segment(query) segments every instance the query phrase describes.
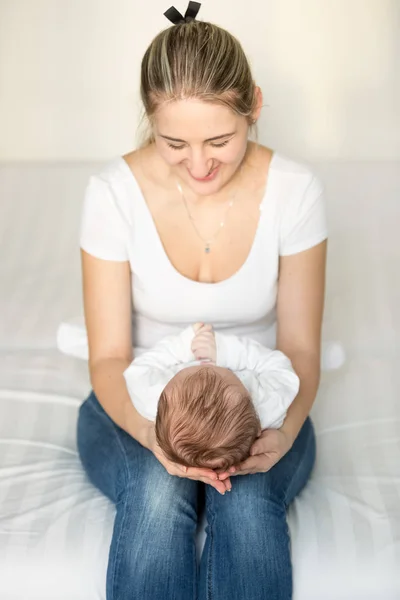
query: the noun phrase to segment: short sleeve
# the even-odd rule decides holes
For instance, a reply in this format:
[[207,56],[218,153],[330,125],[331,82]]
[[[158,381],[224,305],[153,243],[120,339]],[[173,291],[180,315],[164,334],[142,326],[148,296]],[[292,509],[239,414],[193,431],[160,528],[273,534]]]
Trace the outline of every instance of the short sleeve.
[[328,235],[326,212],[324,187],[319,179],[311,174],[309,183],[304,191],[290,199],[284,209],[281,222],[280,241],[280,256],[295,254],[304,251],[316,245],[326,239]]
[[109,185],[99,177],[91,176],[85,191],[81,220],[80,235],[80,247],[91,255],[105,260],[120,261],[125,261],[129,259],[127,243],[128,238],[126,225]]

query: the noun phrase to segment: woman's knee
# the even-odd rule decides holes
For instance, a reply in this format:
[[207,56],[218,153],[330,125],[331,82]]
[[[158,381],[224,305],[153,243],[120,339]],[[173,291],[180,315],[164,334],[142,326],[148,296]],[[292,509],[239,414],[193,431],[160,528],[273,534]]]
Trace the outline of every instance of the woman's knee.
[[232,492],[220,498],[216,492],[208,490],[206,502],[208,523],[206,551],[208,552],[203,560],[203,565],[207,564],[208,585],[216,589],[215,598],[229,597],[233,600],[247,598],[258,600],[266,597],[289,600],[291,596],[292,574],[290,552],[290,539],[284,500],[271,493],[265,495],[265,487],[250,485],[246,492],[246,478],[257,478],[256,475],[243,476],[243,489],[240,485],[232,486]]
[[79,454],[83,465],[89,477],[95,485],[116,503],[122,500],[129,503],[131,498],[139,505],[142,501],[148,513],[161,515],[168,510],[170,518],[174,510],[179,511],[180,504],[185,507],[185,497],[192,495],[195,499],[197,492],[197,484],[191,480],[170,476],[153,454],[116,425],[107,415],[92,392],[88,398],[80,407],[77,428],[77,439]]
[[253,475],[239,476],[232,478],[232,491],[222,496],[212,489],[207,490],[206,506],[208,518],[231,523],[235,527],[243,527],[242,537],[246,545],[248,541],[243,531],[258,534],[259,530],[268,528],[270,521],[275,522],[277,518],[285,522],[286,516],[285,498],[283,490],[274,486],[274,480],[270,473],[261,473]]
[[[197,494],[196,483],[189,480],[182,480],[156,468],[146,469],[139,485],[136,478],[132,477],[121,494],[116,505],[117,511],[110,553],[107,583],[110,598],[141,597],[178,597],[188,599],[194,597],[193,588],[195,576],[195,554],[194,537],[197,525]],[[185,588],[176,596],[175,589],[178,580]],[[119,595],[115,595],[115,589],[119,589]],[[167,586],[172,586],[173,590],[167,590]]]
[[140,470],[140,477],[137,477],[137,473],[131,472],[129,481],[122,495],[124,502],[131,504],[132,510],[137,516],[136,520],[142,536],[147,537],[152,531],[156,533],[157,541],[160,542],[162,537],[169,536],[170,532],[187,527],[191,528],[197,524],[197,483],[188,479],[169,475],[162,465],[152,455],[149,460],[144,461]]

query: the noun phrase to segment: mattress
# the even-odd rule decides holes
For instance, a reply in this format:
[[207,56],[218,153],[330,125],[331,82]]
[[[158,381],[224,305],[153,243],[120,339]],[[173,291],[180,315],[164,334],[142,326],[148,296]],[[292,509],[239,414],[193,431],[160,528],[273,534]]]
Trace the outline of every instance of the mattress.
[[[0,334],[0,600],[104,600],[106,565],[115,512],[112,504],[88,482],[77,457],[75,436],[77,409],[91,389],[85,361],[63,355],[55,348],[58,323],[81,313],[78,253],[73,254],[83,185],[93,166],[68,165],[39,167],[6,167],[0,177],[8,222],[0,221],[1,264],[0,307],[3,319]],[[323,373],[320,389],[311,414],[315,424],[318,449],[316,467],[308,484],[289,509],[288,520],[291,534],[294,575],[294,600],[398,600],[400,596],[400,369],[398,240],[400,169],[393,166],[365,165],[326,165],[320,172],[336,201],[331,203],[327,301],[324,325],[324,339],[340,341],[346,351],[346,361],[340,370]],[[53,201],[61,184],[63,191],[63,235],[51,226],[55,215]],[[23,234],[34,249],[29,253],[19,237]],[[204,530],[197,538],[200,549],[204,539]],[[362,220],[358,208],[361,199],[364,207]],[[386,200],[385,211],[381,210],[382,197]],[[53,244],[57,251],[45,252]]]

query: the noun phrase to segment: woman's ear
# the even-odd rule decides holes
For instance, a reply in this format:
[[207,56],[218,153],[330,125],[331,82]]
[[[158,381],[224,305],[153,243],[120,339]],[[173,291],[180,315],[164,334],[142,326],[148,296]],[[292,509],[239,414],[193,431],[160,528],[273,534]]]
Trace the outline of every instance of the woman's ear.
[[263,96],[261,88],[259,86],[255,86],[256,107],[252,115],[253,121],[257,121],[260,115],[263,103]]

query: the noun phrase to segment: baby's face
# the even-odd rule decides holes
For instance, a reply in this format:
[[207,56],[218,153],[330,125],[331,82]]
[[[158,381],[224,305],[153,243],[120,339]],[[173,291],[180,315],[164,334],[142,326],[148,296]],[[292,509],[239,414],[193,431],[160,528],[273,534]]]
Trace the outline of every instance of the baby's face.
[[168,387],[182,383],[185,378],[196,373],[205,368],[212,370],[218,377],[223,379],[228,385],[237,386],[237,391],[243,394],[248,394],[246,389],[238,377],[229,369],[217,366],[212,363],[201,363],[203,364],[186,367],[179,371],[169,382],[165,388],[168,393]]

